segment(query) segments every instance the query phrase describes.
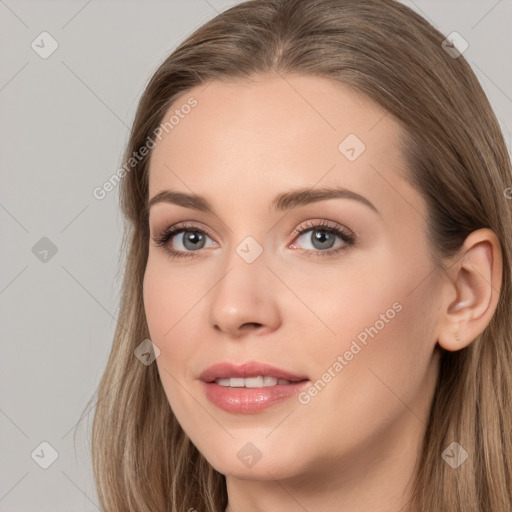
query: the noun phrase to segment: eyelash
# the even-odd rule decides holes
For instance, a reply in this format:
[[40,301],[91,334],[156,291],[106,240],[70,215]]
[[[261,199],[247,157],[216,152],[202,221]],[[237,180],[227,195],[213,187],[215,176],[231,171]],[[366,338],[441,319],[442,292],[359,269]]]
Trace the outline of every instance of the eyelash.
[[[294,230],[292,234],[295,238],[308,231],[324,231],[339,236],[345,244],[344,246],[336,249],[318,250],[303,250],[303,254],[309,257],[327,257],[341,252],[356,244],[356,235],[352,232],[328,221],[323,220],[321,221],[310,221],[305,225]],[[157,247],[163,247],[165,251],[171,259],[194,257],[198,251],[178,251],[168,248],[167,244],[172,237],[183,232],[198,232],[206,235],[212,238],[208,232],[193,225],[185,223],[181,223],[163,230],[162,232],[151,238]]]

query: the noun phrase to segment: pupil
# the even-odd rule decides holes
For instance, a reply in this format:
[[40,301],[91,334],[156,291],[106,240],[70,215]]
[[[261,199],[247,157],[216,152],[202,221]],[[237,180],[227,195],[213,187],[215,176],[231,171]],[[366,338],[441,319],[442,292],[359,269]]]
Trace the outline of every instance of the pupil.
[[333,234],[329,232],[324,230],[314,230],[311,235],[313,246],[318,249],[327,249],[332,247],[334,243],[334,239]]
[[184,246],[188,249],[192,249],[192,250],[200,248],[204,245],[204,238],[202,233],[198,232],[186,232],[183,241]]

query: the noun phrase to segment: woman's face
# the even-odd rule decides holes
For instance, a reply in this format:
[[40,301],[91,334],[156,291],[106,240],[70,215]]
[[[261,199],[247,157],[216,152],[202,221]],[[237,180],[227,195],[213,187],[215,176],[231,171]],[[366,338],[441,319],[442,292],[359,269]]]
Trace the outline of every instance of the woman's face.
[[[144,301],[151,339],[161,352],[156,361],[163,386],[175,416],[196,447],[217,470],[234,478],[264,480],[347,471],[353,476],[376,467],[377,460],[395,460],[402,468],[413,463],[426,422],[436,380],[436,302],[439,286],[426,243],[426,206],[422,197],[399,176],[407,169],[400,148],[400,127],[392,117],[369,100],[347,88],[318,77],[264,75],[247,82],[214,83],[192,89],[173,104],[163,120],[174,119],[155,146],[150,163],[149,199],[167,190],[178,194],[153,203],[149,212],[150,234],[156,239],[169,227],[183,228],[158,246],[151,239],[144,281]],[[257,363],[271,365],[305,381],[293,384],[278,381],[278,371],[257,367]],[[203,376],[210,366],[223,362],[236,366],[251,362],[244,373],[228,368]],[[210,381],[215,377],[234,380],[205,383],[201,376]]]

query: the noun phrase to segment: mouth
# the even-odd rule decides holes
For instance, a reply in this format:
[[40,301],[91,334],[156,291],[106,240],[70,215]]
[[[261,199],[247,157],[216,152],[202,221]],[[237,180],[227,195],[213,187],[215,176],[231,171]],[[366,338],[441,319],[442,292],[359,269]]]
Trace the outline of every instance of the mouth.
[[200,379],[207,398],[216,406],[225,411],[234,414],[250,414],[262,411],[273,405],[280,403],[298,393],[309,384],[309,378],[263,363],[249,362],[239,365],[228,363],[222,363],[211,366],[201,374]]

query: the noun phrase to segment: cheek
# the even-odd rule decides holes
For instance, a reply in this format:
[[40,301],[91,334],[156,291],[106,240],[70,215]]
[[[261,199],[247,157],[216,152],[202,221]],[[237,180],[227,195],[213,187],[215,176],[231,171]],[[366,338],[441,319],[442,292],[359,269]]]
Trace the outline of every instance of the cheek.
[[200,301],[205,292],[204,286],[196,272],[179,271],[172,267],[172,263],[167,261],[165,257],[154,255],[149,258],[143,281],[143,291],[144,307],[150,333],[154,342],[161,341],[165,345],[167,339],[171,339],[175,330],[183,321],[187,321],[187,316]]
[[[371,337],[365,330],[376,323],[379,330],[386,329],[389,322],[399,316],[400,302],[404,295],[400,280],[389,278],[393,273],[393,254],[373,254],[369,251],[365,254],[361,252],[347,253],[347,256],[332,264],[316,265],[300,262],[293,270],[279,269],[283,279],[294,293],[284,291],[280,305],[283,309],[287,324],[292,326],[314,360],[325,363],[327,358],[341,354],[350,347],[351,341],[358,336],[362,342]],[[380,316],[385,315],[385,324]]]
[[191,314],[197,314],[196,307],[199,290],[194,286],[184,286],[179,277],[171,272],[163,265],[149,259],[144,278],[143,287],[144,308],[151,340],[158,348],[160,352],[156,362],[164,390],[169,402],[175,413],[180,409],[180,383],[184,381],[184,375],[187,371],[187,366],[193,357],[195,336],[191,336],[187,328],[187,322],[192,318]]
[[166,259],[159,256],[149,259],[143,282],[143,296],[145,313],[152,342],[159,348],[160,352],[157,363],[164,387],[169,398],[176,396],[176,389],[179,385],[173,377],[180,381],[191,378],[190,362],[197,356],[199,344],[204,337],[198,330],[206,315],[204,298],[207,290],[207,282],[196,273],[176,270],[178,266],[172,267]]
[[[428,337],[431,324],[424,305],[431,295],[424,287],[408,295],[411,289],[406,281],[383,284],[359,304],[344,299],[337,304],[343,303],[346,309],[340,312],[337,318],[331,316],[331,324],[337,332],[337,336],[320,336],[315,346],[302,345],[314,370],[313,386],[317,391],[303,397],[303,408],[299,409],[295,417],[313,425],[315,430],[323,432],[326,440],[345,439],[353,446],[357,446],[369,439],[379,439],[404,415],[417,426],[427,421],[432,383],[429,372],[432,358],[432,344]],[[332,457],[332,444],[325,442],[325,457]],[[340,453],[348,448],[342,442],[339,447]]]
[[[435,343],[434,319],[432,307],[435,302],[435,284],[428,278],[430,267],[427,260],[418,258],[414,261],[398,254],[379,254],[373,264],[369,261],[357,262],[350,266],[351,272],[333,272],[328,277],[325,270],[302,279],[302,285],[295,288],[303,299],[305,304],[311,304],[317,318],[307,312],[300,315],[290,307],[288,314],[289,321],[295,318],[297,336],[300,332],[301,348],[308,356],[315,378],[335,383],[325,385],[337,391],[328,400],[338,400],[335,395],[341,392],[347,397],[364,397],[362,402],[376,398],[374,406],[379,407],[379,400],[397,401],[390,389],[411,398],[428,369]],[[315,280],[321,277],[326,284],[321,288]],[[335,374],[337,378],[330,378],[329,372]],[[370,391],[361,395],[362,388]]]
[[[413,336],[413,333],[423,333],[428,330],[423,324],[429,320],[430,314],[428,307],[433,301],[435,284],[429,278],[433,266],[423,252],[411,256],[412,247],[408,244],[402,245],[389,243],[371,251],[355,252],[347,258],[339,268],[334,268],[328,272],[322,271],[305,283],[302,291],[315,306],[318,316],[336,333],[337,349],[357,338],[365,346],[369,346],[371,341],[383,340],[381,343],[372,343],[376,351],[402,345],[407,339],[407,346],[411,348],[422,343],[422,336]],[[315,277],[323,280],[325,286],[314,285]],[[422,246],[419,240],[416,245]],[[317,290],[313,294],[309,290]]]

